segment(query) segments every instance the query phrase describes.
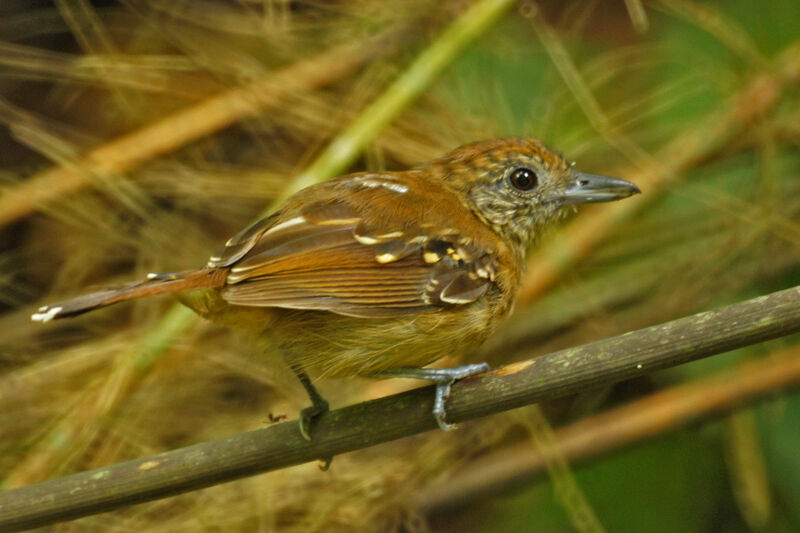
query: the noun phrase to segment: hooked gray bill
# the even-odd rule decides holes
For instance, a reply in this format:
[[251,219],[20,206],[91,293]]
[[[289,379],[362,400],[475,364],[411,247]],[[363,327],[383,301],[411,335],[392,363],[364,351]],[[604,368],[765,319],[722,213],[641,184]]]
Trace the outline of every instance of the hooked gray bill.
[[635,184],[622,179],[599,175],[583,173],[577,173],[575,182],[563,192],[563,201],[565,205],[572,204],[607,202],[625,198],[642,192]]

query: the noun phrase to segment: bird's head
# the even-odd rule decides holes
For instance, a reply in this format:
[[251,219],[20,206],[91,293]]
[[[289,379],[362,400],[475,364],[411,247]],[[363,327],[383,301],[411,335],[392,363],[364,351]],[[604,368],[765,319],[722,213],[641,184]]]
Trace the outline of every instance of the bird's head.
[[446,186],[456,191],[474,213],[508,241],[524,246],[529,245],[548,225],[559,217],[566,206],[578,204],[619,200],[640,192],[637,186],[625,180],[579,172],[561,156],[536,139],[526,138],[476,142],[462,146],[433,163],[441,172],[440,176]]

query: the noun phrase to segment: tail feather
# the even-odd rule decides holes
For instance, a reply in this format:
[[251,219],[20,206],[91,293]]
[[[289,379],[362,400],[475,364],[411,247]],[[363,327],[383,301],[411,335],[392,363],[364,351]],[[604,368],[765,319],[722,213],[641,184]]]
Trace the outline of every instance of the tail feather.
[[157,274],[148,274],[147,279],[102,289],[53,304],[41,307],[31,317],[33,321],[47,322],[51,320],[75,316],[98,308],[133,299],[162,294],[168,294],[203,288],[220,287],[224,285],[227,273],[226,269],[220,269],[214,268],[173,273]]

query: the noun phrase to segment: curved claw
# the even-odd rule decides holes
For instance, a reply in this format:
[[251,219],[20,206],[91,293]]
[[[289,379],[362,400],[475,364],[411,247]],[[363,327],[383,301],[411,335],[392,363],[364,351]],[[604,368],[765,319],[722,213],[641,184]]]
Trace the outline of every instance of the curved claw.
[[290,365],[296,374],[299,380],[307,392],[312,403],[310,407],[306,408],[301,411],[299,422],[299,427],[301,435],[307,440],[311,441],[311,428],[316,418],[329,411],[329,404],[319,393],[313,385],[305,371],[300,367],[296,365]]
[[302,410],[299,419],[299,430],[304,439],[310,441],[311,439],[311,430],[314,423],[317,418],[328,411],[329,411],[329,403],[320,397],[313,405]]
[[321,462],[320,462],[318,466],[321,471],[323,472],[327,472],[330,468],[331,464],[332,464],[333,456],[329,457],[328,457],[320,459]]
[[437,384],[434,402],[433,413],[435,419],[439,427],[444,431],[449,431],[455,429],[457,426],[446,421],[446,413],[445,404],[450,395],[451,386],[455,379],[442,383]]

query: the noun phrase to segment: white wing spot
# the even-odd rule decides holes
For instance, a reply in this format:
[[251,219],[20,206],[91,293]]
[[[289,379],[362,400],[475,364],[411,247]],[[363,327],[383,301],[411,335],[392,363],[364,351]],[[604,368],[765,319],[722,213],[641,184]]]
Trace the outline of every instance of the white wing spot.
[[301,216],[286,221],[276,225],[271,228],[264,233],[260,237],[262,238],[270,234],[281,230],[289,227],[304,223],[307,220]]
[[397,259],[397,256],[393,254],[389,253],[386,253],[376,256],[376,260],[380,263],[388,263],[393,261]]
[[[257,239],[265,237],[275,232],[307,222],[303,216],[299,216],[276,225],[271,228],[262,234],[257,234],[248,241],[252,242]],[[240,272],[250,270],[253,268],[249,267],[244,268],[240,267],[234,267],[230,272]],[[212,257],[209,263],[209,266],[214,266],[214,262],[220,259]]]
[[62,311],[63,307],[56,307],[50,308],[47,306],[39,308],[39,312],[32,315],[31,318],[33,321],[46,322],[50,321]]
[[426,263],[431,264],[438,262],[441,258],[442,257],[438,254],[434,252],[426,252],[423,254],[423,258]]
[[353,236],[359,243],[366,245],[371,245],[375,244],[379,242],[378,240],[372,237],[359,235],[354,233]]
[[384,184],[384,186],[397,193],[402,194],[406,193],[408,191],[408,187],[404,185],[398,184]]
[[399,194],[403,194],[407,192],[408,188],[407,186],[396,182],[386,177],[380,177],[374,174],[367,174],[367,175],[354,178],[353,179],[359,186],[367,188],[385,188],[393,191]]
[[440,295],[440,298],[443,302],[453,304],[461,304],[470,303],[474,300],[470,299],[461,298],[456,296],[450,296]]

